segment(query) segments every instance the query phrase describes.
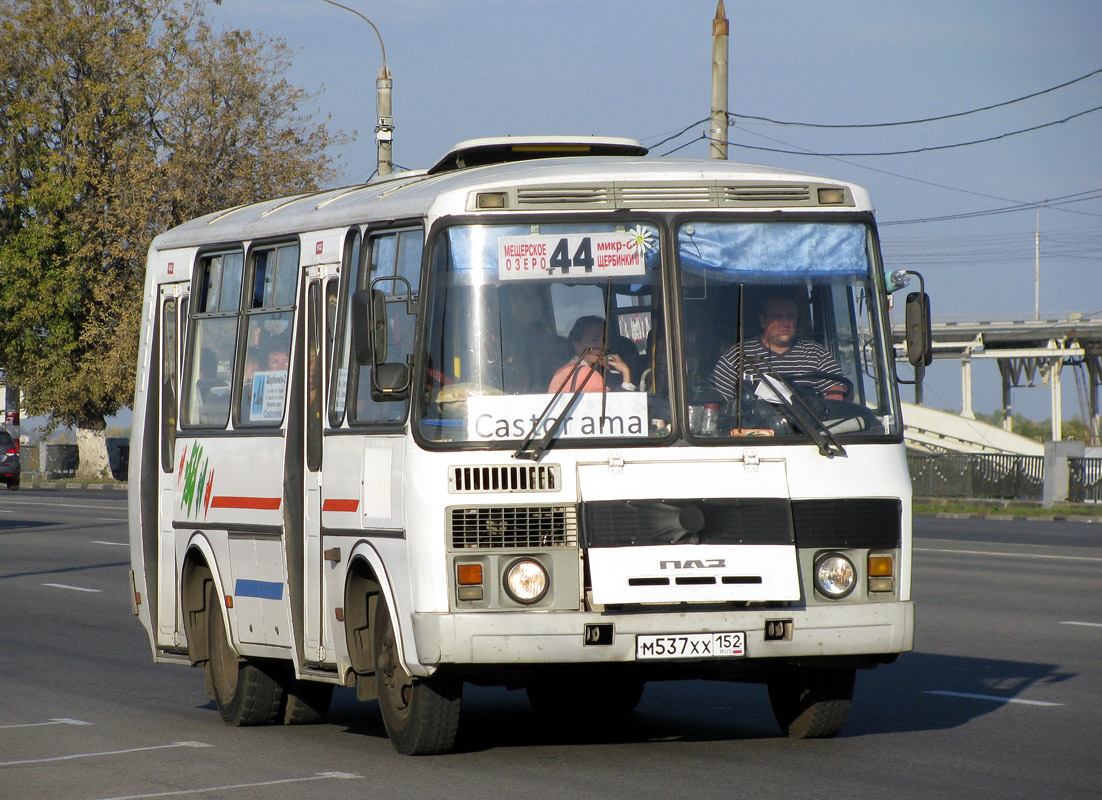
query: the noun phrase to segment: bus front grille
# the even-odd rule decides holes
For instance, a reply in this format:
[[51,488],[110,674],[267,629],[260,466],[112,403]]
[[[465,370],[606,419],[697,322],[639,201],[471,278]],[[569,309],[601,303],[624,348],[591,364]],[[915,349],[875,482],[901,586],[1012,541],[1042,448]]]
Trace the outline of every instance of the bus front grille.
[[556,464],[517,465],[454,466],[449,469],[449,493],[522,492],[552,492],[561,490],[560,466]]
[[471,507],[450,509],[449,522],[449,540],[453,549],[500,549],[513,548],[576,547],[578,543],[577,513],[575,506],[561,506]]

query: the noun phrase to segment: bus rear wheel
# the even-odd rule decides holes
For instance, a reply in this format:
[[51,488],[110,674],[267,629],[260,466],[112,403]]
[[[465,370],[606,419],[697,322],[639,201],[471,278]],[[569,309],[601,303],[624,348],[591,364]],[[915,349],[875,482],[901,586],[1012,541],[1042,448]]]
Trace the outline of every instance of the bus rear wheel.
[[329,709],[333,693],[333,686],[329,684],[296,679],[293,676],[283,682],[284,706],[283,723],[289,725],[301,725],[316,724],[324,721]]
[[380,597],[373,622],[373,647],[379,704],[385,727],[392,744],[399,753],[407,755],[429,755],[447,752],[452,748],[457,734],[461,701],[462,683],[451,679],[431,678],[426,679],[410,677],[401,665],[392,621],[385,601]]
[[855,669],[792,668],[772,677],[768,684],[769,697],[775,717],[783,733],[792,738],[831,738],[842,730],[851,708],[855,682]]
[[207,606],[208,660],[206,665],[208,684],[223,721],[234,726],[267,725],[279,721],[283,691],[276,673],[276,665],[241,658],[232,649],[220,607],[218,594],[212,581],[207,592]]

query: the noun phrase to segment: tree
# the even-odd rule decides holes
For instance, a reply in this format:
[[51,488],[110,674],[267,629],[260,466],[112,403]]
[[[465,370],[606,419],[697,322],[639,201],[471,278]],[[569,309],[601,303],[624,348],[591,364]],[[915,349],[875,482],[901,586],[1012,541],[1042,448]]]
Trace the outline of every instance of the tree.
[[346,140],[300,110],[315,98],[284,79],[292,55],[284,42],[241,30],[216,34],[203,20],[202,0],[0,0],[0,366],[24,391],[27,411],[48,416],[49,424],[74,426],[81,450],[81,477],[109,475],[103,432],[107,416],[130,404],[133,394],[146,248],[156,233],[212,210],[319,187],[333,176],[328,150]]

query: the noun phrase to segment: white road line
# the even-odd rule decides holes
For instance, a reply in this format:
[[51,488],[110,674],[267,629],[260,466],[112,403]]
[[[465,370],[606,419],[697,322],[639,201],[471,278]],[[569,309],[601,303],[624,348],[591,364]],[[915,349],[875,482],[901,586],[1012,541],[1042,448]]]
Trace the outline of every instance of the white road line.
[[45,722],[16,724],[6,725],[0,725],[0,729],[25,728],[62,724],[75,725],[92,725],[93,723],[73,719],[63,718],[55,718]]
[[929,690],[922,693],[971,699],[977,699],[1008,703],[1042,706],[1062,706],[1065,704],[1060,703],[1012,698],[950,691],[934,690]]
[[42,583],[43,586],[77,591],[95,593],[101,593],[103,590],[53,583]]
[[1089,622],[1075,621],[1061,621],[1060,624],[1102,628],[1102,623]]
[[102,545],[113,546],[128,547],[130,543],[124,542],[115,542],[96,540],[92,540],[92,543]]
[[122,522],[129,521],[125,518],[97,518],[101,521]]
[[1065,560],[1084,562],[1102,562],[1102,557],[1086,557],[1050,555],[1023,553],[1014,553],[990,551],[958,550],[931,548],[920,548],[914,547],[914,552],[926,552],[993,556],[1042,559]]
[[170,744],[144,747],[121,750],[76,754],[56,757],[0,762],[0,767],[6,766],[41,763],[46,763],[100,756],[117,755],[183,747],[205,748],[214,746],[201,742],[177,742]]
[[277,785],[339,779],[343,780],[360,779],[364,777],[356,773],[328,772],[299,778],[290,778],[252,783],[248,783],[182,790],[101,798],[101,800],[145,800],[152,798],[173,797],[248,788],[273,786]]
[[[81,508],[103,510],[109,510],[113,507],[117,508],[119,504],[114,503],[106,499],[102,504],[98,505],[77,504],[66,502],[63,504],[65,508]],[[7,503],[14,506],[30,506],[34,505],[51,506],[55,506],[59,505],[58,501],[24,501],[18,500],[10,501],[6,500]]]

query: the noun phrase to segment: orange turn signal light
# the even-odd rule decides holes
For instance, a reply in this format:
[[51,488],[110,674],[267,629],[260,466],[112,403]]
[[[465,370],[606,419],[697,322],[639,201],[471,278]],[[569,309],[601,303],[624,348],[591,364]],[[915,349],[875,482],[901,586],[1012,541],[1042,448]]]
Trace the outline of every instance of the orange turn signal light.
[[462,586],[481,585],[483,581],[483,573],[482,564],[457,564],[456,568],[457,572],[457,583]]
[[871,577],[891,577],[893,574],[893,560],[891,556],[882,555],[878,556],[870,555],[868,558],[868,575]]

